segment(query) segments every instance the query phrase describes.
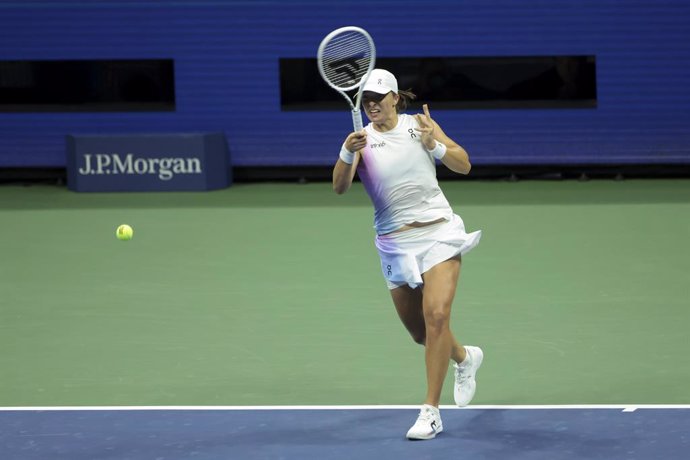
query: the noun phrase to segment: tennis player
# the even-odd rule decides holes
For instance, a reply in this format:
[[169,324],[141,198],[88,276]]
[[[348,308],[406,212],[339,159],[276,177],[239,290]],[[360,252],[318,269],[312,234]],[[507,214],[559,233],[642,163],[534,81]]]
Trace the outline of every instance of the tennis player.
[[443,384],[450,360],[454,360],[455,372],[454,398],[458,406],[466,406],[473,398],[476,387],[475,375],[483,360],[481,348],[461,345],[450,331],[450,315],[461,266],[461,256],[476,246],[481,238],[481,231],[466,233],[463,220],[453,211],[437,182],[435,160],[439,160],[455,173],[468,174],[471,168],[467,152],[444,133],[440,126],[431,118],[427,105],[422,106],[424,113],[412,116],[404,113],[409,102],[416,97],[413,93],[399,90],[395,75],[383,69],[374,69],[363,89],[362,106],[370,122],[362,131],[349,134],[345,140],[333,172],[333,189],[338,194],[345,193],[350,187],[357,171],[374,207],[375,244],[379,252],[382,270],[399,317],[415,342],[425,346],[427,394],[417,420],[407,433],[407,439],[432,439],[444,429],[438,407]]

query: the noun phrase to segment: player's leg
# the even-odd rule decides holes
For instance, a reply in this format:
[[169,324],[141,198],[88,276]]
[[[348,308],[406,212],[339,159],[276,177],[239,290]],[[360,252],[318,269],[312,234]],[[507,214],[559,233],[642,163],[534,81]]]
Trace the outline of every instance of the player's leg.
[[423,275],[425,289],[423,293],[423,306],[425,322],[427,378],[428,382],[427,404],[437,404],[447,370],[446,366],[447,360],[444,350],[446,341],[451,341],[451,357],[455,362],[454,400],[458,406],[463,407],[468,405],[474,397],[476,390],[476,374],[483,361],[483,350],[475,346],[462,346],[455,340],[449,327],[450,311],[457,285],[462,259],[458,256],[434,267]]
[[456,257],[438,264],[423,274],[424,283],[422,308],[425,326],[425,355],[427,375],[427,394],[425,403],[432,406],[438,406],[443,383],[448,370],[448,364],[453,350],[456,355],[455,360],[464,361],[464,348],[456,344],[450,330],[450,316],[452,303],[455,295],[461,264],[460,257]]
[[454,339],[449,329],[450,312],[460,268],[460,257],[441,262],[423,275],[424,285],[421,297],[422,303],[421,307],[424,329],[425,356],[427,379],[427,395],[416,422],[408,431],[406,438],[416,440],[433,438],[444,430],[438,407],[444,378],[447,372],[449,360],[453,354],[459,360],[463,359],[464,350]]
[[426,404],[437,405],[440,398],[440,394],[447,371],[448,355],[446,351],[449,343],[453,344],[451,350],[457,350],[457,355],[452,357],[456,361],[455,370],[454,398],[457,405],[463,407],[469,404],[474,396],[476,389],[476,374],[483,361],[483,351],[478,347],[470,346],[455,348],[459,346],[454,340],[449,328],[450,312],[457,285],[461,263],[460,257],[443,262],[435,266],[423,275],[424,283],[423,304],[426,332],[426,357],[428,390]]

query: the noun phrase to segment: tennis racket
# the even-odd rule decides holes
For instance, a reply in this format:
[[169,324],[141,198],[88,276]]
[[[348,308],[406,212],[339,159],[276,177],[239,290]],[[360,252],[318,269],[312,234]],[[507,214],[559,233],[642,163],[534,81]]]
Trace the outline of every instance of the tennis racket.
[[[340,93],[348,102],[352,110],[352,119],[355,132],[362,130],[363,126],[360,108],[363,87],[375,65],[376,50],[371,36],[364,30],[358,27],[348,26],[334,30],[323,39],[318,49],[317,58],[318,67],[321,75],[328,85]],[[354,102],[346,92],[359,89]]]

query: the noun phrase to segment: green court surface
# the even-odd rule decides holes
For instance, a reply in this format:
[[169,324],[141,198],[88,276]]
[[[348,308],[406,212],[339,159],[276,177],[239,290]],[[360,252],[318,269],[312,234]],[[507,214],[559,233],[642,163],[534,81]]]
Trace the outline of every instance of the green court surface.
[[[373,242],[372,208],[359,182],[344,197],[335,195],[328,184],[262,184],[238,184],[225,190],[202,193],[164,193],[76,194],[60,187],[0,185],[0,406],[163,405],[289,405],[420,404],[425,394],[423,348],[412,342],[398,320],[381,274]],[[443,189],[469,231],[483,230],[481,245],[465,256],[452,319],[453,331],[461,341],[483,347],[485,356],[474,404],[682,404],[690,402],[688,327],[690,323],[690,180],[520,181],[516,182],[468,181],[441,182]],[[130,224],[135,231],[133,241],[119,242],[113,233],[120,223]],[[450,371],[441,404],[453,404]]]

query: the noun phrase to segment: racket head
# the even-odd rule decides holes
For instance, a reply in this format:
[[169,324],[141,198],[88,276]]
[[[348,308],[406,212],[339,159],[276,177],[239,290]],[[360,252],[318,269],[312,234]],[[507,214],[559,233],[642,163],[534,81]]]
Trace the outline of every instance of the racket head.
[[372,38],[364,29],[354,26],[347,26],[335,30],[328,34],[321,42],[317,53],[317,61],[320,74],[329,86],[341,92],[354,90],[363,84],[375,66],[376,52]]

